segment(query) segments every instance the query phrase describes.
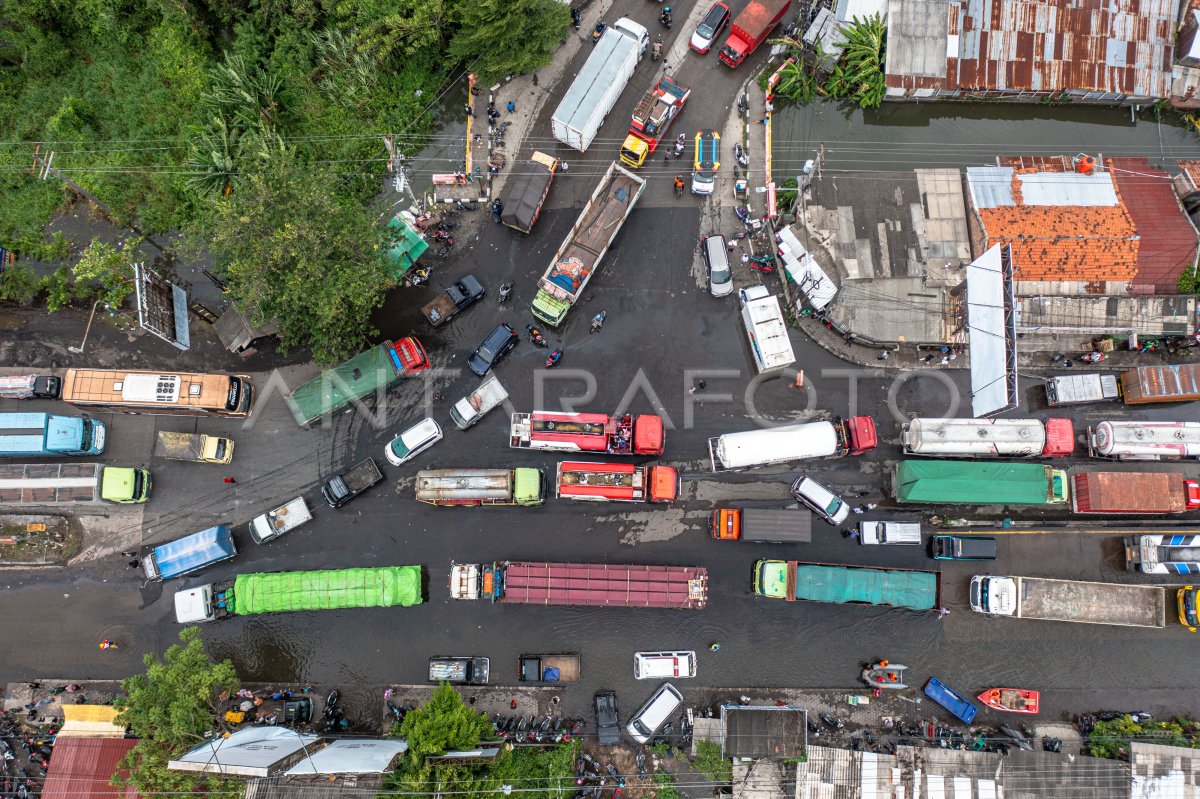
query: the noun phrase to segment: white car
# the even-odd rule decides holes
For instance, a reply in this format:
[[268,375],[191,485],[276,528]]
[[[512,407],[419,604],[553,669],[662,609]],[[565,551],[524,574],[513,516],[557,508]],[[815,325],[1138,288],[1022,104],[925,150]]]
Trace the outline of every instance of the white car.
[[385,457],[393,465],[402,465],[429,448],[443,437],[442,429],[436,421],[431,418],[426,418],[401,433],[393,439],[385,449]]
[[713,297],[721,298],[732,294],[734,290],[732,275],[728,258],[728,250],[725,238],[718,233],[705,238],[702,243],[702,250],[707,267],[710,293]]
[[635,679],[660,679],[691,678],[696,676],[696,655],[694,651],[669,651],[665,652],[638,652],[634,654],[634,673]]
[[843,522],[850,514],[850,507],[839,497],[820,484],[808,477],[804,477],[795,481],[791,488],[792,495],[799,501],[806,505],[829,524],[837,525]]

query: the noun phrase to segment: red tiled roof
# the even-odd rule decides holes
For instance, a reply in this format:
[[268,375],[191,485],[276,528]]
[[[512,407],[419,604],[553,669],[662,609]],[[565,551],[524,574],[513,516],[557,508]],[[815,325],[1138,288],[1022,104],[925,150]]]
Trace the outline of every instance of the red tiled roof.
[[[1194,186],[1200,186],[1200,161],[1192,160],[1179,161],[1178,165],[1183,172],[1187,174]],[[1193,1],[1200,3],[1200,0]]]
[[1144,158],[1114,158],[1109,161],[1123,201],[1132,217],[1140,242],[1136,275],[1132,284],[1140,290],[1153,290],[1157,293],[1175,293],[1178,276],[1195,261],[1197,249],[1197,232],[1178,201],[1171,178],[1167,173],[1154,167]]
[[112,777],[117,771],[117,765],[124,755],[137,744],[137,739],[99,738],[80,738],[71,737],[57,739],[40,799],[137,799],[139,793],[131,788],[124,790],[112,787],[109,783]]

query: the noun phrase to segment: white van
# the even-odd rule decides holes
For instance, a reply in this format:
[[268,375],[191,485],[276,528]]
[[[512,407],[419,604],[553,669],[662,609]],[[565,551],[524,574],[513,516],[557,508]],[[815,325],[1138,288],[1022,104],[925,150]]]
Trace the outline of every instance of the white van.
[[702,242],[702,249],[707,267],[710,295],[719,298],[731,295],[734,289],[730,264],[728,258],[728,249],[726,241],[719,233],[706,237]]
[[793,484],[791,490],[792,495],[799,501],[806,505],[829,524],[838,525],[849,516],[850,508],[844,501],[820,484],[808,477],[798,479]]
[[647,744],[654,734],[675,712],[682,705],[683,699],[681,694],[671,683],[664,683],[641,709],[636,713],[628,724],[626,730],[638,743]]
[[694,651],[673,651],[671,652],[638,652],[634,654],[634,671],[635,679],[656,679],[689,678],[696,677],[696,655]]
[[385,457],[392,464],[398,466],[404,464],[442,439],[443,435],[440,425],[434,420],[430,418],[426,418],[396,436],[385,449]]
[[864,521],[859,523],[859,543],[866,545],[921,545],[921,527],[919,523],[908,523],[877,521]]

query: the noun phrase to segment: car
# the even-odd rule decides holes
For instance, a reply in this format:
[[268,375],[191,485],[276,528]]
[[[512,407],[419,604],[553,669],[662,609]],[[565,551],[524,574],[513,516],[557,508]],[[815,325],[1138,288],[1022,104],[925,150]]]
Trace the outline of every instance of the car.
[[931,556],[937,560],[995,560],[997,556],[997,546],[995,537],[979,536],[963,536],[943,534],[933,536],[931,543]]
[[431,418],[426,418],[397,435],[385,448],[385,457],[393,465],[399,466],[409,461],[417,455],[426,450],[442,439],[443,433],[439,424]]
[[710,293],[713,297],[720,298],[730,295],[734,289],[731,270],[728,256],[729,252],[725,238],[718,234],[705,237],[701,246],[707,267]]
[[506,323],[500,323],[484,340],[468,359],[468,367],[478,376],[483,377],[493,368],[517,345],[519,338],[516,332]]
[[611,691],[600,691],[595,694],[594,703],[597,726],[597,739],[599,744],[603,746],[617,746],[620,742],[620,725],[615,693]]
[[639,743],[646,744],[683,703],[683,695],[670,683],[664,683],[634,716],[626,727],[626,732]]
[[850,508],[843,500],[823,486],[810,478],[804,477],[795,481],[790,489],[794,498],[806,505],[829,524],[838,525],[849,516]]
[[634,652],[634,679],[654,679],[691,678],[696,676],[696,655],[694,651],[666,651],[662,652]]
[[694,32],[689,43],[690,48],[700,54],[706,54],[711,48],[716,39],[729,22],[730,18],[730,8],[723,2],[714,2]]
[[694,169],[692,176],[691,193],[698,195],[711,195],[714,191],[716,173],[720,166],[719,157],[720,134],[714,130],[703,130],[696,133],[695,142]]

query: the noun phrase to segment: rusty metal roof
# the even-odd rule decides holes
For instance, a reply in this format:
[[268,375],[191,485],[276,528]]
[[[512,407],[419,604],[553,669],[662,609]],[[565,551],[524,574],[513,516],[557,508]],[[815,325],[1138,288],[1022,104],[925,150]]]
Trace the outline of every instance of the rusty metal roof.
[[137,744],[137,739],[95,738],[81,738],[69,737],[56,741],[51,762],[48,768],[42,799],[136,799],[140,795],[133,788],[123,789],[113,787],[108,782],[118,770],[117,765],[127,752]]

